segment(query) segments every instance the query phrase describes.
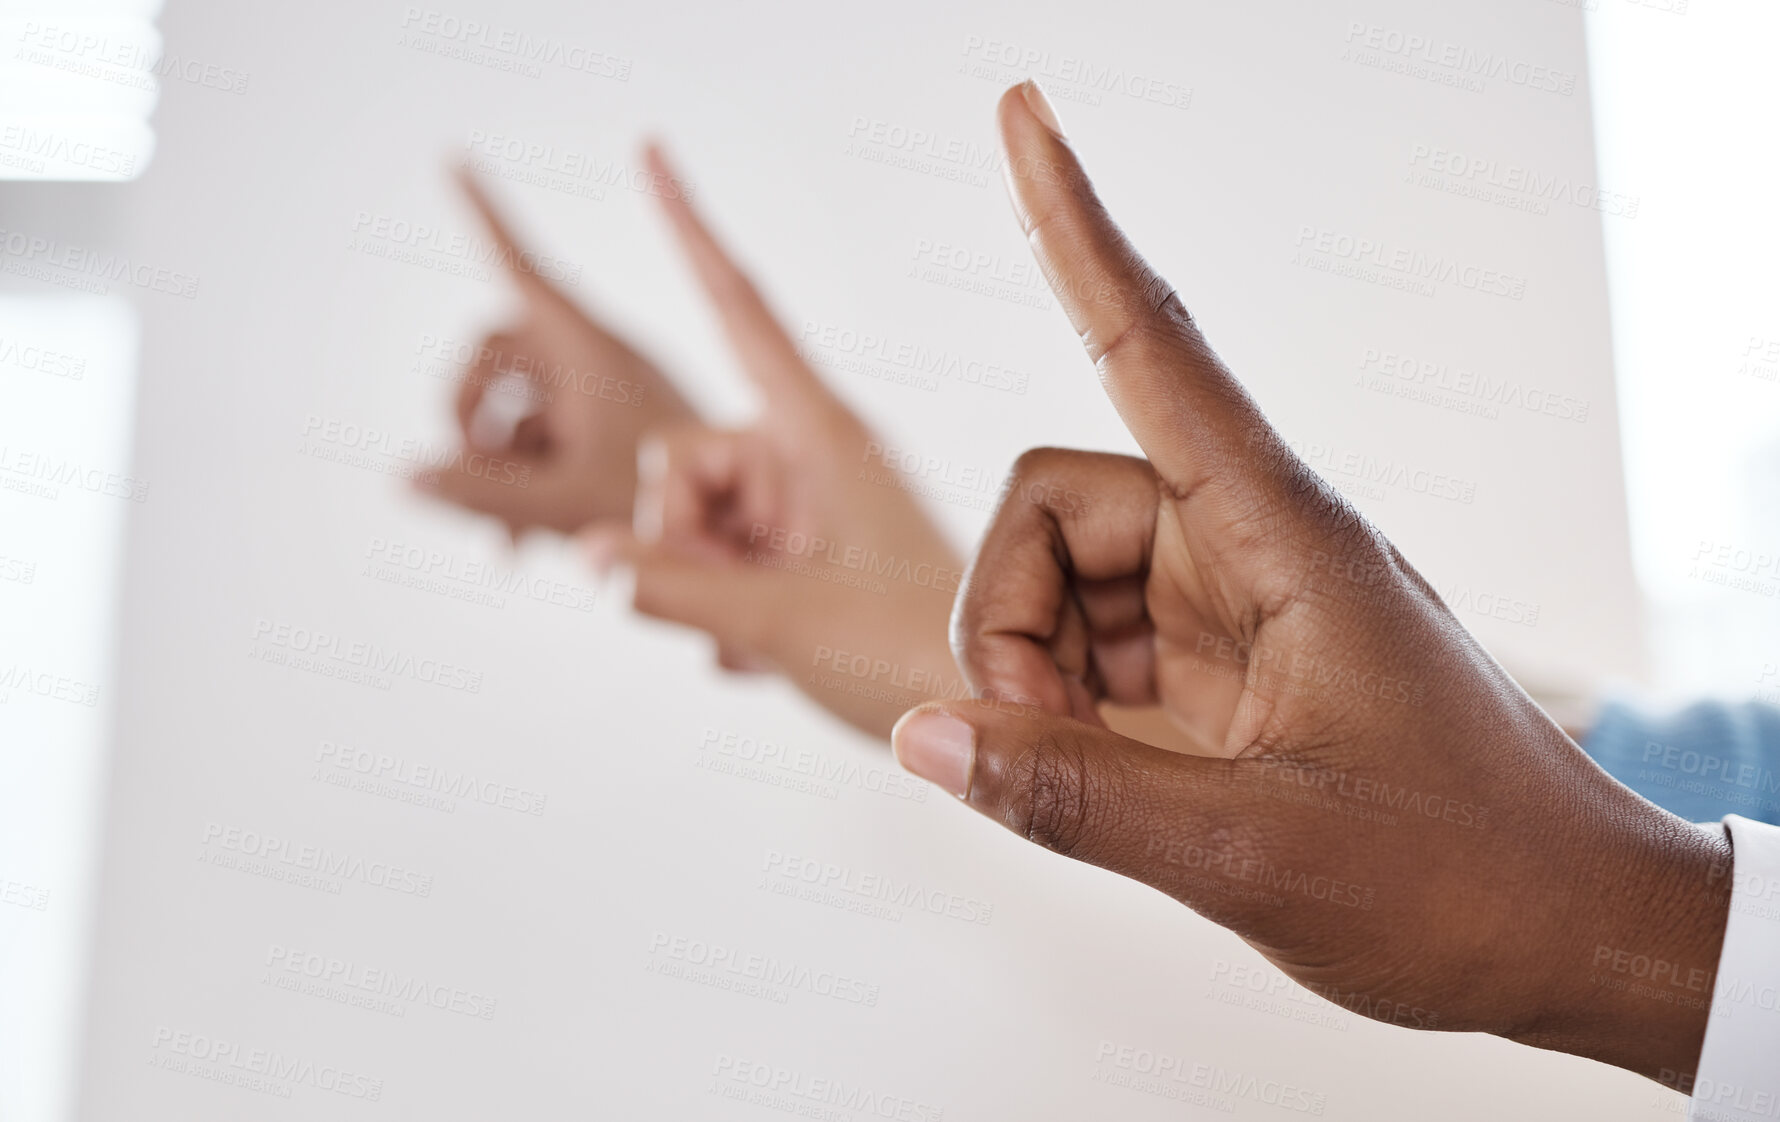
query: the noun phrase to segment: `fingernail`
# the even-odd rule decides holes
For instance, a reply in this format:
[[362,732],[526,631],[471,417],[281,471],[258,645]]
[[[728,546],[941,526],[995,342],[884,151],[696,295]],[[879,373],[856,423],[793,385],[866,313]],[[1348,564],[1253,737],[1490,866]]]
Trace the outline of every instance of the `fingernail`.
[[968,796],[974,747],[974,733],[969,725],[942,712],[915,711],[900,719],[892,733],[892,747],[898,762],[908,771],[933,783],[960,798]]
[[1065,139],[1065,134],[1055,110],[1041,88],[1035,80],[1028,79],[1024,84],[1023,94],[1028,106],[1038,119],[1059,139]]

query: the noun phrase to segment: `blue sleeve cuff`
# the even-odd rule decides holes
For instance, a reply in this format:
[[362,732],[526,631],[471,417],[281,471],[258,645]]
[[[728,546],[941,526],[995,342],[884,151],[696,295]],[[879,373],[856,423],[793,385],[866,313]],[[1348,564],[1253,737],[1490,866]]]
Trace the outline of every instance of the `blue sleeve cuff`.
[[1585,751],[1618,780],[1660,806],[1693,822],[1714,822],[1731,813],[1768,824],[1780,824],[1780,709],[1757,703],[1699,702],[1667,716],[1650,717],[1618,701],[1605,704],[1583,744]]

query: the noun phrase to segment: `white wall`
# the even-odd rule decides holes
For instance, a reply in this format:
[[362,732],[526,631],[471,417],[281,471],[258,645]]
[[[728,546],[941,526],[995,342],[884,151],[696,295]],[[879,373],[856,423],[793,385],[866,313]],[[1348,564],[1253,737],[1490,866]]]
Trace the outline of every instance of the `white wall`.
[[[1552,3],[1027,4],[921,3],[849,13],[831,4],[594,6],[549,0],[414,7],[607,52],[629,62],[627,81],[550,68],[533,78],[416,48],[409,4],[337,2],[290,9],[176,2],[160,21],[170,49],[250,76],[242,94],[171,82],[158,109],[156,164],[126,195],[136,255],[201,280],[195,300],[139,293],[144,335],[136,468],[155,488],[130,525],[117,738],[84,1070],[83,1118],[770,1116],[723,1099],[722,1055],[863,1086],[963,1117],[1178,1119],[1208,1110],[1109,1083],[1108,1042],[1293,1085],[1335,1119],[1658,1117],[1674,1102],[1634,1076],[1493,1041],[1393,1031],[1275,991],[1263,1000],[1229,979],[1260,964],[1235,940],[1149,890],[1033,851],[938,798],[916,803],[849,784],[830,801],[697,768],[713,732],[811,748],[869,771],[888,756],[779,689],[710,672],[703,640],[632,622],[615,595],[585,613],[520,601],[498,609],[385,585],[364,576],[368,544],[391,539],[586,583],[567,552],[538,543],[513,562],[491,528],[413,500],[393,479],[301,452],[312,417],[444,439],[446,386],[411,369],[423,334],[473,336],[509,299],[503,288],[350,250],[360,213],[469,231],[442,171],[474,129],[625,159],[648,128],[669,137],[713,216],[792,319],[913,338],[1032,372],[1030,394],[847,381],[842,390],[898,441],[954,465],[996,470],[1033,443],[1129,448],[1059,313],[910,279],[917,245],[962,246],[1009,266],[1026,258],[992,167],[950,178],[889,167],[851,134],[860,118],[992,154],[991,104],[1018,67],[978,75],[968,45],[1001,41],[1191,87],[1185,109],[1056,83],[1058,108],[1108,198],[1278,423],[1341,482],[1349,453],[1460,480],[1472,502],[1362,486],[1355,495],[1509,663],[1559,677],[1640,672],[1602,285],[1600,214],[1563,200],[1538,213],[1425,185],[1433,149],[1593,183],[1582,25],[1576,8]],[[724,410],[745,410],[727,355],[642,195],[614,189],[601,201],[510,185],[535,239],[585,266],[584,298],[624,323]],[[318,782],[320,745],[343,742],[546,794],[546,813],[414,807]],[[490,1021],[413,1004],[395,1016],[270,987],[265,963],[273,946],[426,977],[498,1001]],[[377,690],[265,663],[253,633],[262,619],[455,662],[483,675],[476,695],[404,679]],[[402,865],[432,879],[425,899],[350,882],[334,895],[217,866],[203,839],[213,823]],[[918,913],[880,919],[773,894],[762,872],[774,852],[905,879],[994,907],[986,925]],[[665,977],[657,937],[697,939],[864,981],[878,997],[871,1008],[795,989],[781,1004]],[[1356,385],[1368,350],[1405,354],[1589,403],[1582,422],[1507,405],[1488,418]],[[1518,301],[1437,282],[1428,296],[1336,276],[1298,260],[1305,227],[1525,279]],[[166,1033],[197,1033],[382,1080],[376,1105],[288,1080],[264,1094],[167,1068]],[[1494,76],[1471,90],[1352,61],[1355,27],[1568,74],[1567,96]],[[963,495],[939,509],[963,543],[985,516]],[[1491,602],[1523,605],[1516,623],[1474,610]],[[1237,1096],[1238,1117],[1280,1111]]]

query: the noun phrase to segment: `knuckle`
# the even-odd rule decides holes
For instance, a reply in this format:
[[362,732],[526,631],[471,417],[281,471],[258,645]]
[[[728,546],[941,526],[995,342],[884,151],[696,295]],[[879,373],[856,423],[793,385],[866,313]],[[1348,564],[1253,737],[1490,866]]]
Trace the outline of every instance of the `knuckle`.
[[1044,478],[1060,467],[1071,457],[1077,454],[1071,450],[1056,447],[1042,446],[1027,449],[1015,459],[1011,472],[1011,478],[1018,481],[1025,481]]
[[1083,336],[1083,343],[1106,384],[1114,355],[1138,368],[1177,365],[1184,359],[1200,365],[1215,358],[1174,286],[1137,259],[1136,281],[1112,290],[1104,301],[1117,309],[1119,324],[1102,326],[1099,333],[1091,330]]
[[[1056,205],[1033,207],[1021,214],[1017,211],[1023,222],[1023,231],[1029,243],[1035,246],[1042,245],[1047,238],[1045,231],[1056,225],[1064,216],[1064,209]],[[1015,169],[1019,178],[1039,178],[1033,172],[1046,170],[1045,166],[1022,162]]]
[[1282,499],[1302,522],[1326,537],[1350,540],[1365,536],[1366,522],[1353,504],[1317,472],[1294,455],[1286,467],[1281,493]]
[[1005,527],[1028,527],[1034,511],[1056,515],[1056,496],[1070,491],[1067,484],[1087,454],[1076,450],[1052,447],[1035,447],[1022,452],[1012,466],[1001,487],[993,523]]
[[1029,527],[1034,510],[1060,522],[1086,516],[1094,504],[1096,495],[1125,485],[1135,478],[1134,467],[1145,477],[1151,474],[1147,461],[1126,455],[1050,447],[1035,447],[1019,455],[1002,485],[992,525]]
[[976,584],[971,578],[976,568],[973,564],[960,588],[948,618],[948,646],[954,657],[968,677],[974,667],[976,646],[976,626],[980,611]]
[[1179,300],[1175,287],[1163,276],[1150,268],[1140,255],[1133,249],[1128,267],[1141,279],[1135,287],[1136,310],[1153,320],[1160,318],[1191,323],[1190,318],[1183,303]]
[[1093,780],[1083,744],[1047,733],[1030,743],[1010,768],[1011,793],[1007,814],[1010,827],[1030,841],[1070,858],[1079,854],[1092,834],[1098,801],[1092,789]]

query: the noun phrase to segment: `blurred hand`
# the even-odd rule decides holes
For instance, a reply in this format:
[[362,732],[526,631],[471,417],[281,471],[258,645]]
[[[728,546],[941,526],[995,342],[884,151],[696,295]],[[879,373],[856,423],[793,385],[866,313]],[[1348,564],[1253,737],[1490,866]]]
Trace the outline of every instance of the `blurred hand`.
[[[988,700],[926,705],[902,718],[893,741],[902,763],[1033,842],[1153,885],[1239,935],[1303,985],[1356,1012],[1405,1025],[1484,1031],[1644,1072],[1692,1071],[1707,1023],[1704,1003],[1648,996],[1616,965],[1641,955],[1692,978],[1715,970],[1728,909],[1729,847],[1719,831],[1692,826],[1647,803],[1597,769],[1489,657],[1394,546],[1291,452],[1206,341],[1173,289],[1144,262],[1103,208],[1035,85],[1004,95],[999,112],[1014,210],[1107,391],[1147,458],[1048,450],[1026,454],[973,564],[953,616],[953,645],[967,678]],[[1105,729],[1095,709],[1101,701],[1161,705],[1199,748],[1195,754],[1164,751]],[[1054,504],[1047,495],[1087,494],[1087,503]]]
[[[456,413],[464,448],[426,489],[456,504],[501,519],[514,535],[534,526],[570,533],[600,520],[629,521],[636,489],[637,441],[647,429],[690,419],[694,414],[666,374],[612,330],[583,312],[554,282],[540,275],[473,174],[465,170],[459,182],[499,249],[522,301],[515,321],[483,339],[457,390]],[[494,455],[530,470],[523,487],[506,474],[476,474],[483,460],[470,454]],[[497,404],[506,404],[509,415],[501,418]]]
[[[824,707],[868,732],[886,737],[897,715],[922,698],[963,694],[945,638],[950,605],[962,578],[962,562],[882,453],[882,445],[802,358],[752,282],[728,256],[683,197],[661,198],[666,214],[738,357],[762,398],[759,419],[742,430],[721,430],[694,424],[669,427],[648,439],[642,451],[634,530],[605,527],[586,536],[589,550],[601,564],[621,559],[635,569],[634,605],[641,613],[699,628],[716,638],[721,664],[734,669],[775,670]],[[649,151],[651,171],[671,175],[660,151]]]

